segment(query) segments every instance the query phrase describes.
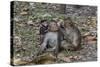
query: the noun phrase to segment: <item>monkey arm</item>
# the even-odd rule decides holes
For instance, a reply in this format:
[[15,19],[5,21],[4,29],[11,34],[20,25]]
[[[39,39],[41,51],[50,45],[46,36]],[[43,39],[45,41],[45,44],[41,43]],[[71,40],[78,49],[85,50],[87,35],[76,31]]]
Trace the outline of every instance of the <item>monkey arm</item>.
[[61,33],[65,36],[67,42],[71,44],[72,44],[71,40],[69,39],[67,33],[66,35],[66,31],[61,28],[59,29]]
[[44,33],[43,32],[43,28],[41,26],[40,28],[40,34]]
[[60,49],[58,43],[55,47],[55,53],[56,57],[57,57],[59,50]]
[[39,53],[42,53],[42,50],[43,52],[46,47],[48,39],[48,34],[46,34],[42,44],[41,45],[39,51]]

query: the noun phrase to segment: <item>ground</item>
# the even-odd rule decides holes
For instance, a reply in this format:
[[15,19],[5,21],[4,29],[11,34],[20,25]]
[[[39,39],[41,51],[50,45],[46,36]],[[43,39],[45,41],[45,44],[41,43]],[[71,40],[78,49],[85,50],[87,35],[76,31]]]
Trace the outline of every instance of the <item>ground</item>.
[[[13,7],[12,12],[13,18],[11,18],[11,21],[14,21],[10,24],[13,24],[13,36],[11,36],[13,39],[13,45],[12,43],[13,48],[11,48],[13,52],[11,55],[12,56],[11,60],[11,62],[12,60],[14,65],[33,64],[39,64],[41,61],[41,64],[57,63],[61,63],[66,62],[64,63],[71,62],[75,62],[92,61],[96,61],[97,59],[97,14],[96,16],[97,7],[95,6],[91,6],[73,5],[65,5],[66,8],[65,9],[61,11],[61,4],[39,3],[24,2],[20,2],[16,1],[12,7]],[[58,22],[64,20],[64,18],[68,18],[66,17],[71,17],[71,18],[73,22],[78,28],[80,30],[82,37],[81,35],[82,41],[82,46],[80,50],[74,51],[70,51],[64,50],[60,52],[59,51],[58,58],[56,58],[50,53],[49,55],[48,53],[46,54],[44,53],[43,55],[38,57],[40,59],[35,59],[39,62],[35,62],[37,61],[33,60],[33,57],[37,52],[39,48],[38,49],[38,45],[40,44],[40,36],[39,31],[40,21],[44,19],[46,19],[49,23],[52,20],[57,20]],[[49,57],[49,61],[48,59]],[[62,12],[63,11],[65,12]],[[59,18],[59,21],[58,20]],[[46,60],[43,60],[44,59]]]

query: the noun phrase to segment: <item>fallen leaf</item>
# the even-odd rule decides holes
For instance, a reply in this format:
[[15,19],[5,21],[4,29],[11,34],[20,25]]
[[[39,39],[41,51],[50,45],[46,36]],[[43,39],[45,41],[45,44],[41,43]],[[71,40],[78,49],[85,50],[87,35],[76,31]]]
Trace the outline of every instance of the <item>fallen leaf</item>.
[[59,59],[65,62],[71,62],[71,59],[67,57],[62,57]]
[[96,41],[88,41],[87,43],[88,45],[95,44],[98,42]]
[[96,39],[96,37],[94,36],[86,36],[85,39],[87,41],[91,41]]
[[27,12],[22,12],[19,14],[23,15],[27,15],[29,13]]

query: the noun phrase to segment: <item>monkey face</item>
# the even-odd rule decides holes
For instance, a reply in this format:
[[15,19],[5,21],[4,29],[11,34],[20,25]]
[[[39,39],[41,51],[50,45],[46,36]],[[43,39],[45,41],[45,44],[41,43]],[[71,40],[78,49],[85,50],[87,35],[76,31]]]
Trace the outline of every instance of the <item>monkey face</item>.
[[42,25],[47,26],[48,25],[47,22],[43,22]]
[[56,22],[51,22],[49,25],[49,27],[50,31],[54,32],[58,31],[58,26]]
[[66,20],[64,23],[64,27],[67,27],[65,28],[72,26],[72,22],[70,20]]
[[73,26],[73,23],[70,17],[66,18],[64,23],[64,27],[67,27],[65,28]]

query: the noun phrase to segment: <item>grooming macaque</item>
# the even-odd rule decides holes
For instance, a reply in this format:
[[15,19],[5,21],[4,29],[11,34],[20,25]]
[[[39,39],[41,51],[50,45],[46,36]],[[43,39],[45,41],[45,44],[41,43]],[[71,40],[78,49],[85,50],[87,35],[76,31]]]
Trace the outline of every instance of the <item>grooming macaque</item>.
[[[65,19],[65,22],[62,22],[62,25],[60,22],[59,26],[55,21],[50,22],[48,25],[48,33],[47,31],[44,35],[43,41],[42,39],[43,42],[41,44],[41,48],[40,46],[39,53],[37,54],[41,54],[43,52],[47,51],[51,51],[55,54],[54,55],[58,56],[57,55],[61,47],[65,48],[63,49],[72,50],[76,50],[80,47],[81,43],[80,45],[81,41],[81,36],[80,32],[77,27],[75,27],[71,19],[69,18]],[[66,41],[66,44],[65,45],[61,44],[61,41],[63,41],[62,37],[63,38],[64,37]]]
[[59,29],[59,28],[56,22],[55,21],[51,21],[53,22],[50,22],[48,27],[48,31],[45,35],[43,42],[41,45],[39,53],[43,52],[44,50],[47,51],[53,51],[56,56],[59,50],[59,47],[60,41],[58,41],[59,37],[59,31],[58,33]]
[[66,39],[67,49],[72,50],[76,50],[80,47],[81,43],[81,36],[80,32],[77,27],[75,27],[71,19],[71,18],[67,17],[69,18],[65,19],[64,25],[63,23],[64,28],[60,28],[61,32],[62,32],[65,38]]
[[41,22],[40,29],[40,44],[43,42],[45,34],[48,32],[48,24],[46,20],[42,20]]

